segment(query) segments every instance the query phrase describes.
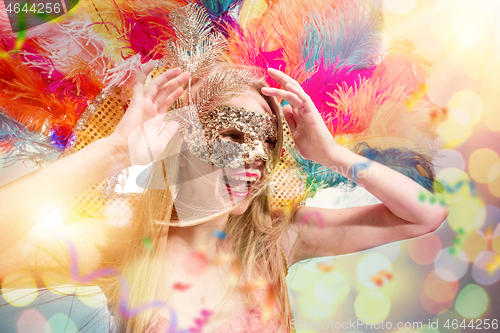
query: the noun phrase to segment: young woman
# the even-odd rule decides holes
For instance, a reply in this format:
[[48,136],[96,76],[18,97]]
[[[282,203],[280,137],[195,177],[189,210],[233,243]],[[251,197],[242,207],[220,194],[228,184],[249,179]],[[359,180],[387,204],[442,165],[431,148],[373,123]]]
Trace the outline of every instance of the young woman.
[[[419,200],[419,194],[433,195],[416,182],[402,174],[338,145],[310,97],[296,80],[278,70],[268,69],[267,73],[282,89],[268,87],[263,76],[230,64],[218,64],[209,71],[188,73],[173,67],[151,80],[154,61],[144,65],[134,81],[131,102],[115,130],[109,135],[62,159],[0,188],[0,225],[3,231],[0,236],[0,279],[14,272],[22,272],[34,277],[42,288],[65,284],[98,285],[105,294],[113,314],[111,329],[120,332],[174,332],[179,327],[191,327],[190,331],[219,332],[267,332],[288,331],[291,313],[285,281],[288,266],[308,258],[351,253],[433,232],[447,217],[446,206],[425,204]],[[284,145],[280,106],[277,99],[289,102],[282,109],[296,148],[301,156],[337,172],[361,185],[380,200],[381,204],[336,210],[291,206],[280,211],[271,210],[268,193],[272,191],[271,177],[280,159]],[[89,219],[52,231],[29,231],[38,221],[97,183],[132,165],[144,165],[152,163],[129,223],[117,225],[111,220]],[[393,90],[410,94],[421,80],[421,72],[410,65],[397,72],[388,63],[379,66],[380,72],[369,68],[354,73],[360,77],[374,74],[374,83],[368,82],[359,90],[373,88],[382,99],[390,100],[391,95],[384,83],[393,81],[394,72],[404,84]],[[225,97],[199,112],[189,108],[197,103],[195,96],[202,100],[206,90],[221,77],[226,77]],[[431,176],[417,166],[412,171],[432,180]],[[408,60],[396,50],[393,62]],[[96,50],[100,40],[94,37]],[[189,51],[187,59],[197,54]],[[35,61],[28,56],[24,61]]]
[[[378,163],[370,163],[356,181],[380,200],[382,204],[338,210],[299,207],[288,218],[282,214],[271,215],[264,188],[268,174],[266,166],[281,149],[277,123],[278,107],[271,96],[288,101],[283,111],[297,148],[304,157],[336,170],[344,170],[344,177],[352,177],[352,166],[368,160],[336,144],[311,100],[296,81],[279,71],[270,68],[268,72],[284,89],[269,88],[257,79],[243,94],[228,101],[226,105],[239,111],[241,115],[264,115],[274,129],[252,143],[264,146],[269,154],[257,155],[234,168],[218,168],[200,178],[192,175],[210,165],[188,151],[179,159],[180,171],[184,178],[177,197],[173,198],[169,190],[147,189],[130,225],[118,227],[102,221],[84,221],[51,232],[29,231],[45,214],[61,206],[90,186],[132,164],[148,164],[151,152],[156,161],[150,175],[151,181],[163,181],[161,153],[178,128],[178,122],[169,122],[162,128],[163,119],[169,107],[184,92],[181,86],[189,81],[189,74],[178,69],[170,69],[145,86],[145,80],[155,64],[149,61],[143,68],[134,82],[131,104],[115,131],[108,137],[97,141],[72,155],[2,187],[0,193],[2,234],[1,238],[0,277],[14,270],[28,270],[41,280],[42,272],[58,272],[59,283],[76,283],[70,273],[71,258],[61,239],[72,242],[77,250],[80,276],[106,268],[116,269],[124,277],[129,289],[129,308],[157,300],[167,301],[168,306],[159,310],[151,308],[128,318],[122,314],[120,329],[130,332],[149,331],[165,332],[174,319],[180,327],[188,327],[206,308],[214,312],[205,327],[204,332],[275,331],[281,326],[285,331],[291,316],[285,284],[286,266],[307,258],[352,253],[380,245],[433,232],[447,216],[447,208],[437,205],[431,206],[419,201],[416,193],[426,190],[414,181]],[[221,215],[181,227],[182,219],[171,214],[185,204],[205,208],[217,204]],[[122,306],[124,288],[118,276],[104,276],[95,280],[115,307]],[[232,126],[219,129],[220,140],[242,144],[245,140],[245,131]],[[320,214],[324,222],[321,226],[311,223],[304,226],[303,217],[312,214]],[[206,265],[197,255],[202,247],[204,256],[212,259],[212,264]],[[153,250],[147,249],[142,242],[145,236],[152,240]],[[226,231],[224,240],[214,236],[214,231]],[[190,287],[181,292],[174,290],[179,284]]]

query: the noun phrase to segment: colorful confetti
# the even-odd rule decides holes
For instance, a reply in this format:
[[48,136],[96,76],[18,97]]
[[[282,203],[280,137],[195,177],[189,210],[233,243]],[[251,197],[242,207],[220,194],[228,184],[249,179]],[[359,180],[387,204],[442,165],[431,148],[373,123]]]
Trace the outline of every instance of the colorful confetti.
[[213,231],[212,234],[213,235],[219,239],[222,240],[226,238],[227,236],[225,232],[224,231],[216,230],[217,231]]
[[391,280],[392,280],[393,276],[391,273],[386,270],[381,270],[377,275],[370,277],[371,282],[372,281],[379,287],[383,286],[386,283]]

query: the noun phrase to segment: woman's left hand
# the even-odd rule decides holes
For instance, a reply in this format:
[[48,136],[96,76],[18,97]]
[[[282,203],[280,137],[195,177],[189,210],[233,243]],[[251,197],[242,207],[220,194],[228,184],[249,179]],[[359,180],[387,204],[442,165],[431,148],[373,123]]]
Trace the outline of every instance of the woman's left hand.
[[301,155],[305,158],[323,164],[328,160],[334,150],[340,147],[336,142],[326,126],[320,114],[310,97],[302,88],[298,82],[282,72],[269,67],[268,74],[280,84],[283,89],[270,88],[266,87],[261,89],[263,94],[285,100],[290,104],[283,107],[283,114],[288,124],[295,144]]

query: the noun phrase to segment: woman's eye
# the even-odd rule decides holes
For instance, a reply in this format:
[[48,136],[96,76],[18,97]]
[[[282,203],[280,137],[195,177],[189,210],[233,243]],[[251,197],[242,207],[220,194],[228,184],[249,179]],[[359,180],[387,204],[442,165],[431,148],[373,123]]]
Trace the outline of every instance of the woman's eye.
[[266,147],[271,149],[275,147],[276,143],[276,140],[267,139],[269,140],[265,140],[265,143]]
[[235,142],[242,143],[244,140],[244,133],[236,131],[227,131],[225,132],[221,132],[220,135],[222,139]]

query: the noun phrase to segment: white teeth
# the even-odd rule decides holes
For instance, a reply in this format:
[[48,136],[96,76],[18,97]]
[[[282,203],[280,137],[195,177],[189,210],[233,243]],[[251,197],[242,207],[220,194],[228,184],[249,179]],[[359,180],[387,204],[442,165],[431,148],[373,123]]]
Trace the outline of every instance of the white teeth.
[[233,175],[228,176],[236,180],[245,181],[254,182],[259,178],[257,177],[251,177],[243,176]]

